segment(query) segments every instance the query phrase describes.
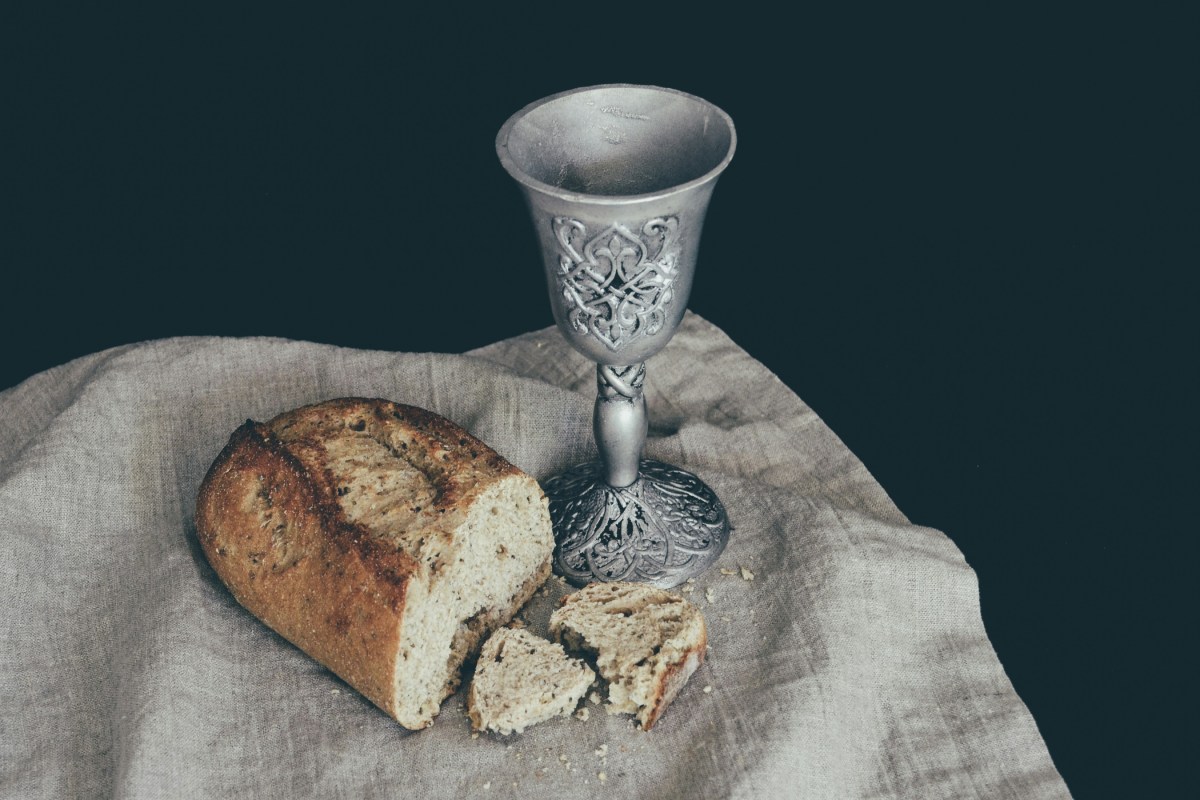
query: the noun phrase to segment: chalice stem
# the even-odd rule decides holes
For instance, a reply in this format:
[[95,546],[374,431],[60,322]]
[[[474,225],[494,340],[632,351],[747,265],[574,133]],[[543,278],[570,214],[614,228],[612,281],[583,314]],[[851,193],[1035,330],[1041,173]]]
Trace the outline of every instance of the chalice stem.
[[645,372],[645,363],[626,366],[597,365],[597,397],[594,408],[593,425],[595,439],[603,466],[603,477],[610,487],[619,488],[630,486],[638,480],[640,460],[647,433],[647,413],[642,389]]

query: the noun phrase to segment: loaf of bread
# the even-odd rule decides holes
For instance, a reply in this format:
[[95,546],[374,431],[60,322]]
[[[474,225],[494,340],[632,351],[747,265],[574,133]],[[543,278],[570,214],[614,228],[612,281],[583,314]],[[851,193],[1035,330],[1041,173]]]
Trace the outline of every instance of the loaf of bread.
[[553,537],[545,498],[537,482],[455,424],[429,411],[380,400],[345,398],[297,409],[262,424],[249,420],[234,433],[202,482],[195,515],[199,540],[210,563],[237,600],[253,614],[347,682],[408,729],[430,726],[443,700],[458,687],[462,663],[488,633],[507,623],[549,575]]
[[468,694],[468,715],[475,730],[488,730],[504,735],[523,732],[526,727],[573,712],[594,681],[596,675],[582,660],[568,656],[560,644],[548,641],[525,630],[503,628],[493,633],[482,648]]
[[596,582],[563,598],[561,606],[550,617],[550,631],[568,650],[591,653],[601,677],[607,682],[607,712],[612,713],[634,713],[644,730],[650,730],[669,704],[704,660],[707,643],[706,623],[700,610],[680,597],[648,585],[623,582]]

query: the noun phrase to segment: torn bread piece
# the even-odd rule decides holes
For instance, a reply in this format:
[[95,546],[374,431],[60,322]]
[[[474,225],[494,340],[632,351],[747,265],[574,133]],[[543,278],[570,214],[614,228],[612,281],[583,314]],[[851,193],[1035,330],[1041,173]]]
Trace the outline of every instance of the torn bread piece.
[[475,730],[487,730],[504,735],[522,732],[527,727],[558,716],[566,716],[574,711],[595,680],[595,673],[582,660],[568,656],[561,645],[546,640],[523,629],[504,628],[495,632],[482,648],[468,695],[468,714]]
[[635,713],[643,730],[651,729],[668,705],[703,661],[707,639],[705,619],[699,609],[679,596],[647,585],[622,582],[597,582],[563,598],[561,607],[551,615],[549,632],[568,649],[592,654],[601,676],[608,684],[608,713]]

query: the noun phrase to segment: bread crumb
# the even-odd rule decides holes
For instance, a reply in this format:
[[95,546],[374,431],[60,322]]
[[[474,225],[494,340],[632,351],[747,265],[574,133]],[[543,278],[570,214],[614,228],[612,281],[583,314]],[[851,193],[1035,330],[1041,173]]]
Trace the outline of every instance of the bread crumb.
[[755,574],[750,570],[746,567],[740,565],[741,578],[746,581],[753,581],[755,578]]
[[471,739],[474,740],[478,739],[480,735],[479,732],[473,732],[471,735]]
[[566,754],[560,754],[559,757],[560,762],[566,763],[570,763],[565,755]]
[[720,568],[720,574],[729,576],[737,574],[736,570],[728,568]]
[[597,777],[603,784],[607,779],[607,774],[603,771],[597,772]]
[[688,579],[687,577],[686,583],[690,584],[694,584],[697,580],[693,577],[689,577]]
[[587,721],[590,715],[589,710],[585,705],[574,712],[574,716],[578,719],[582,721]]
[[705,598],[707,603],[711,605],[715,603],[715,595],[713,590],[710,586],[705,591]]
[[483,783],[482,788],[485,790],[490,790],[491,786],[491,785],[490,781],[488,781]]
[[703,687],[703,692],[706,694],[711,694],[713,690],[713,688],[711,685],[707,685]]
[[596,691],[592,691],[588,696],[588,700],[593,704],[600,705],[601,701],[600,695]]
[[596,756],[601,757],[601,758],[606,757],[607,753],[608,747],[607,743],[602,744],[594,751]]
[[693,584],[686,584],[679,589],[682,594],[689,594],[693,592],[695,588]]
[[337,688],[333,688],[335,689],[331,689],[331,694],[334,695],[339,695],[341,692],[341,690]]

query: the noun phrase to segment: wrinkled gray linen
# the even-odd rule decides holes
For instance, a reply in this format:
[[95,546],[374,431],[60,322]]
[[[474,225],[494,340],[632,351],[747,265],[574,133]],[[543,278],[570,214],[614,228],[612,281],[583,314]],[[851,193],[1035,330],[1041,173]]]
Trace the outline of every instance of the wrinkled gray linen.
[[[1069,795],[1024,704],[1014,692],[983,630],[975,575],[946,535],[908,522],[861,464],[806,405],[711,323],[690,314],[668,348],[650,361],[645,385],[652,426],[646,454],[698,472],[722,497],[736,529],[718,567],[751,569],[754,581],[712,569],[690,595],[710,621],[710,656],[652,732],[637,732],[626,715],[554,720],[512,737],[471,736],[460,693],[447,700],[433,728],[409,733],[237,605],[206,563],[192,521],[197,490],[208,466],[240,423],[339,395],[378,396],[434,410],[460,423],[539,479],[593,456],[590,426],[595,370],[550,327],[463,355],[373,352],[269,338],[177,338],[116,348],[40,373],[0,397],[0,797],[274,798],[331,797],[1059,798]],[[561,587],[555,581],[524,613],[540,631]]]

